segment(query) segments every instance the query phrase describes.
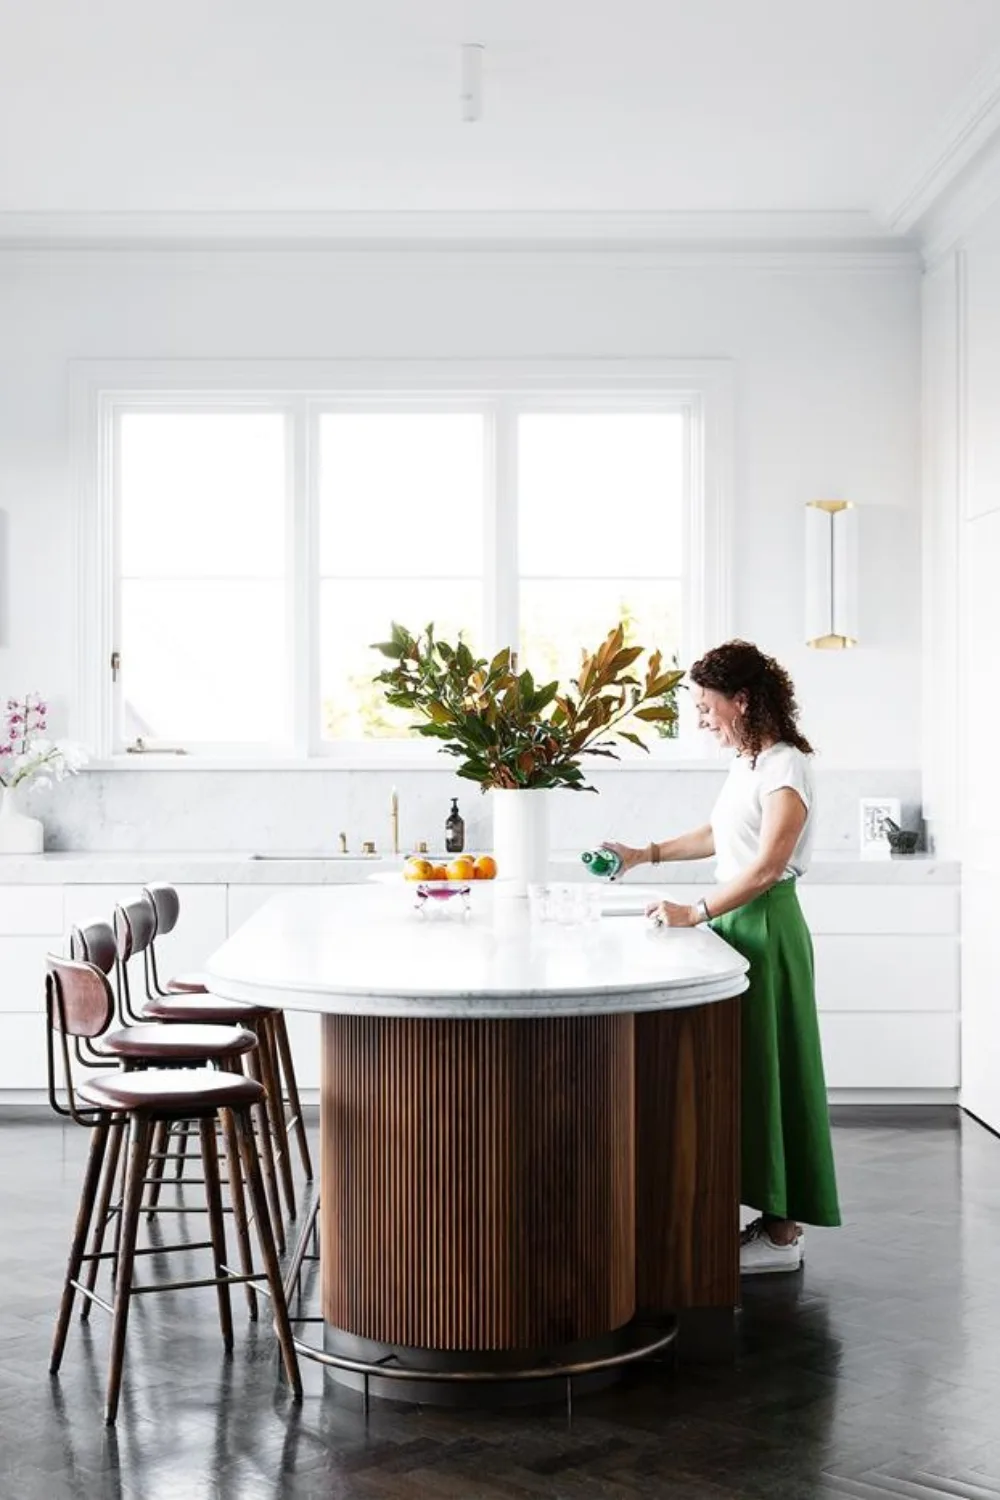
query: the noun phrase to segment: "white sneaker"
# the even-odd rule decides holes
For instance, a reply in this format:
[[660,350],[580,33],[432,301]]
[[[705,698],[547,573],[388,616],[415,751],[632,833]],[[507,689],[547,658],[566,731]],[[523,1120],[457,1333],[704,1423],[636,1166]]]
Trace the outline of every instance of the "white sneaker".
[[740,1276],[798,1271],[804,1262],[804,1231],[800,1231],[796,1240],[787,1245],[778,1245],[770,1238],[762,1219],[757,1219],[741,1233],[740,1254]]

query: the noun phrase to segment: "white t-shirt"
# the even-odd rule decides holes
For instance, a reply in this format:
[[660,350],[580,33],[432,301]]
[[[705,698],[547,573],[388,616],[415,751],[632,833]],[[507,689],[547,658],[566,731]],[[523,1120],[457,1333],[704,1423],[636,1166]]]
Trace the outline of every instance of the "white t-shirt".
[[782,879],[803,875],[809,867],[813,841],[814,782],[811,757],[789,744],[780,742],[759,753],[755,768],[748,757],[737,756],[731,764],[727,779],[714,807],[711,818],[716,854],[716,878],[721,884],[731,880],[753,863],[759,855],[762,820],[766,796],[782,788],[791,788],[799,795],[806,808],[806,820]]

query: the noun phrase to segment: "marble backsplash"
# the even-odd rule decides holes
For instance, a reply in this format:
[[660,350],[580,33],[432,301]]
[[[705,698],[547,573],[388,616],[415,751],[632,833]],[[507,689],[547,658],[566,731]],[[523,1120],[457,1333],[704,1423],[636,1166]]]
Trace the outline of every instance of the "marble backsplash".
[[[363,840],[373,840],[379,852],[391,851],[390,796],[394,785],[399,793],[401,846],[405,851],[424,839],[432,850],[442,848],[444,823],[455,795],[466,823],[466,848],[491,847],[490,799],[447,770],[142,770],[94,770],[32,796],[25,809],[44,819],[48,849],[99,851],[236,851],[330,853],[339,851],[338,833],[345,832],[350,852],[360,852]],[[592,775],[600,795],[560,793],[552,803],[552,844],[555,849],[586,848],[608,837],[639,845],[667,837],[706,822],[725,772],[716,765],[702,769],[616,770]],[[856,851],[859,837],[859,798],[872,796],[900,797],[903,827],[920,827],[921,778],[919,770],[828,770],[817,767],[817,849]]]

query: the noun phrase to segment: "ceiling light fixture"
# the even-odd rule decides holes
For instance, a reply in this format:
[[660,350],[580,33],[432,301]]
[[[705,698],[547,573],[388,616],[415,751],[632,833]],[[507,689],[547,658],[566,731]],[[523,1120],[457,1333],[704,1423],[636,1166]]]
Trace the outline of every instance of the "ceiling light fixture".
[[484,48],[483,44],[468,43],[461,46],[461,90],[460,95],[463,121],[469,123],[478,121],[482,115],[482,65]]

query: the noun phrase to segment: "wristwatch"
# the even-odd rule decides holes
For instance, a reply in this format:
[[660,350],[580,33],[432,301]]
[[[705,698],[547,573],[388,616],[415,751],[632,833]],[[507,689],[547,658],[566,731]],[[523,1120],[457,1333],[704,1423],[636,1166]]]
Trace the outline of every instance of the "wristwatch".
[[701,898],[695,904],[695,908],[699,915],[699,924],[707,922],[711,920],[711,914],[709,910],[705,899]]

